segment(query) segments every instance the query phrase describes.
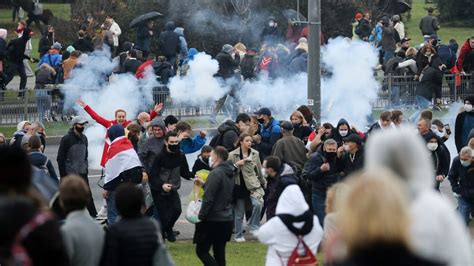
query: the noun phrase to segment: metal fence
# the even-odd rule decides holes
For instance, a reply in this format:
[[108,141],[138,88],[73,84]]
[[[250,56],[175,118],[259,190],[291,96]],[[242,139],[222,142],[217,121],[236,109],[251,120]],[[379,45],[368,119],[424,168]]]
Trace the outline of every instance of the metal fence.
[[[36,121],[44,120],[49,121],[65,121],[75,114],[73,110],[65,109],[64,98],[60,91],[60,85],[51,85],[42,90],[31,90],[23,92],[13,91],[8,91],[2,95],[0,93],[0,125],[15,124],[23,120]],[[395,108],[410,108],[415,107],[415,100],[416,90],[419,83],[413,76],[384,76],[380,81],[381,86],[378,92],[378,98],[373,104],[374,108],[380,109]],[[209,116],[214,110],[214,102],[209,102],[200,106],[196,106],[174,102],[171,98],[168,88],[164,87],[156,87],[153,91],[153,98],[154,102],[161,102],[165,104],[163,115],[167,115],[172,114],[178,117],[186,117]],[[469,75],[460,76],[450,75],[445,75],[441,91],[441,105],[446,105],[464,98],[468,95],[474,95],[474,79]],[[226,108],[232,105],[229,104],[220,112],[229,113],[233,111]],[[143,106],[143,110],[149,109],[153,106]]]

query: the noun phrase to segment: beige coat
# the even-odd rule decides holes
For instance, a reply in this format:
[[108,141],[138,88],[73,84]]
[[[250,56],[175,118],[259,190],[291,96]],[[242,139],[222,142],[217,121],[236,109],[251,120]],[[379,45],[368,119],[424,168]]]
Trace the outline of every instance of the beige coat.
[[[262,164],[261,164],[258,151],[251,149],[250,156],[249,155],[250,161],[246,161],[244,165],[238,168],[234,177],[236,185],[240,185],[240,173],[242,172],[246,187],[249,191],[251,196],[258,199],[262,198],[264,194],[264,191],[262,187],[267,182],[263,176],[262,171]],[[241,160],[240,157],[240,148],[238,148],[233,151],[229,153],[229,158],[228,160],[235,164],[236,162]]]

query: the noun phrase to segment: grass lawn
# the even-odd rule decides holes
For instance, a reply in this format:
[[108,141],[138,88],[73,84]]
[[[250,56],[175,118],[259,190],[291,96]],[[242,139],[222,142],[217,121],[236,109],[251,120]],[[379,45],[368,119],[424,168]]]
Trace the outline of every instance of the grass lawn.
[[[255,265],[264,265],[266,256],[267,246],[264,245],[256,241],[248,241],[244,243],[229,242],[226,247],[226,262],[228,266]],[[179,241],[174,243],[167,243],[167,246],[173,258],[178,266],[202,265],[195,252],[195,245],[190,241]],[[321,254],[318,254],[319,265],[323,265],[323,258]]]
[[[437,7],[433,4],[425,4],[425,0],[413,0],[411,15],[411,20],[405,23],[406,30],[408,35],[412,40],[412,45],[414,46],[418,44],[423,42],[423,37],[419,28],[419,23],[422,17],[426,16],[427,12],[424,8],[427,7]],[[458,42],[461,47],[465,40],[474,34],[474,29],[466,27],[451,27],[440,21],[441,25],[441,28],[438,32],[438,34],[441,39],[443,43],[448,43],[450,39],[454,39]]]
[[[65,135],[70,127],[70,125],[66,122],[51,122],[49,123],[45,123],[46,131],[47,136],[61,136]],[[0,126],[0,132],[4,134],[7,138],[11,138],[16,130],[16,125],[7,126]]]

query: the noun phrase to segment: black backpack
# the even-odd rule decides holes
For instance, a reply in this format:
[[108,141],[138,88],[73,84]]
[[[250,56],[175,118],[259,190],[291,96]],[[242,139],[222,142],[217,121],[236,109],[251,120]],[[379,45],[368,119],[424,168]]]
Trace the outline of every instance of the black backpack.
[[456,60],[456,55],[454,51],[447,45],[440,45],[438,48],[438,55],[439,57],[446,66],[448,70],[454,67]]
[[223,144],[223,136],[225,132],[221,133],[219,133],[212,138],[209,144],[212,148],[216,148],[218,146],[222,146]]

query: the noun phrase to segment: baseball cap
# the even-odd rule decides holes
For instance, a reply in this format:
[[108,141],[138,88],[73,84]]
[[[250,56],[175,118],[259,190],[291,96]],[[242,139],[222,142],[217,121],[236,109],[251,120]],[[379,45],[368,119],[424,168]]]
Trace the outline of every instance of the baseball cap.
[[264,115],[271,116],[271,112],[269,108],[264,107],[260,109],[254,114],[259,115]]
[[345,142],[353,142],[359,145],[361,145],[363,141],[361,137],[357,134],[353,133],[347,136],[347,137],[342,140]]
[[80,116],[75,116],[71,121],[71,125],[80,124],[85,124],[89,122],[84,118]]
[[401,38],[401,43],[404,43],[408,41],[411,41],[411,39],[406,37],[402,39]]

